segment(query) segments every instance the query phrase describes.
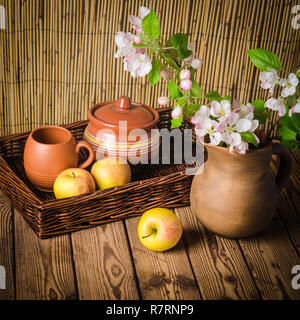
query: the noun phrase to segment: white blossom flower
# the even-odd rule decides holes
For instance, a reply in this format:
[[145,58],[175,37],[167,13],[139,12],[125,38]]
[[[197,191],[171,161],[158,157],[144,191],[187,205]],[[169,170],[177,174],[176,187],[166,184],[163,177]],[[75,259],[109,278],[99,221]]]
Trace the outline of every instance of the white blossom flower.
[[145,54],[138,53],[130,57],[129,61],[127,63],[127,70],[132,73],[131,74],[132,77],[143,77],[149,73],[151,71],[152,67],[151,61],[147,55]]
[[283,87],[282,91],[281,92],[281,96],[285,98],[287,97],[295,94],[297,85],[298,85],[299,81],[298,77],[294,73],[290,73],[288,77],[288,79],[284,78],[279,81],[279,85]]
[[188,50],[194,51],[195,47],[195,42],[189,42],[187,46]]
[[115,55],[116,58],[130,56],[134,54],[135,52],[135,48],[132,47],[132,42],[134,41],[135,37],[134,35],[129,32],[127,33],[121,32],[117,32],[117,33],[115,36],[115,41],[118,47],[118,50]]
[[197,59],[193,59],[191,63],[191,67],[195,69],[196,69],[202,66],[203,62],[201,59],[195,58]]
[[168,97],[162,96],[157,99],[157,100],[160,105],[167,105],[169,101]]
[[[249,146],[247,142],[243,141],[241,141],[241,143],[239,145],[235,146],[234,150],[239,154],[244,155],[245,155],[248,150],[249,150]],[[233,152],[233,149],[231,148],[230,152]]]
[[285,115],[286,111],[286,109],[283,103],[280,99],[272,98],[270,98],[270,99],[266,101],[265,106],[267,108],[276,111],[278,111],[278,115],[282,117],[283,116]]
[[251,120],[253,120],[254,116],[254,106],[249,103],[246,105],[242,105],[238,110],[238,112],[240,116],[240,118],[245,118]]
[[132,28],[135,29],[138,34],[141,33],[143,33],[142,26],[142,21],[146,15],[147,15],[151,12],[150,11],[148,8],[141,6],[139,9],[139,17],[131,15],[129,16],[129,20],[132,25]]
[[260,86],[264,89],[269,89],[270,91],[270,95],[272,95],[274,91],[274,88],[279,79],[279,77],[276,70],[270,68],[268,72],[261,72],[259,76],[259,80],[261,81]]
[[202,137],[203,137],[207,134],[208,134],[212,127],[212,121],[211,119],[207,117],[202,117],[204,118],[199,118],[199,120],[196,126],[195,125],[195,130],[196,134]]
[[218,101],[212,101],[211,104],[211,115],[217,118],[225,116],[230,114],[231,112],[231,106],[229,101],[227,100],[223,100],[219,103]]
[[210,108],[204,105],[203,104],[200,108],[191,119],[191,122],[195,125],[199,124],[199,119],[202,118],[209,118],[211,110],[210,109]]
[[295,103],[297,104],[293,106],[289,111],[289,116],[291,117],[293,113],[300,113],[300,102],[297,102],[299,103]]

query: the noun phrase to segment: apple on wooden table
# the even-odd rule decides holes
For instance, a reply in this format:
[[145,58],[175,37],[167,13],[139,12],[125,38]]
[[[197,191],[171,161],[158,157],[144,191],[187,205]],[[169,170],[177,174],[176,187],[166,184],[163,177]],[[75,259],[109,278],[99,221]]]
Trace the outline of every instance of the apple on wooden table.
[[179,219],[172,211],[165,208],[154,208],[145,212],[141,217],[138,226],[138,235],[141,242],[145,247],[151,250],[156,251],[164,251],[170,249],[176,245],[179,241],[182,235],[182,225]]
[[81,168],[70,168],[61,172],[57,177],[54,183],[53,190],[56,198],[58,199],[70,197],[92,192],[96,191],[95,190],[95,182],[91,175],[88,171]]

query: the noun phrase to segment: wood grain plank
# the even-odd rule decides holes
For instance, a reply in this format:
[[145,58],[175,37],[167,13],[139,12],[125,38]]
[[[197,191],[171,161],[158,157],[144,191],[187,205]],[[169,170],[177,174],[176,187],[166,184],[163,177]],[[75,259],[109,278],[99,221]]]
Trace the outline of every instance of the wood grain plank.
[[254,236],[239,240],[242,249],[256,284],[260,291],[262,298],[267,300],[272,299],[278,300],[287,299],[300,299],[300,291],[292,288],[291,284],[292,276],[291,271],[293,266],[300,264],[300,260],[283,226],[277,216],[276,216],[271,223],[265,230]]
[[13,240],[13,225],[12,208],[8,198],[0,192],[0,265],[2,270],[4,266],[5,289],[0,287],[0,300],[10,300],[14,299],[14,263]]
[[126,219],[126,225],[131,248],[133,256],[141,293],[143,299],[163,300],[168,299],[200,299],[199,291],[182,241],[180,241],[176,247],[165,252],[156,252],[146,249],[140,242],[138,238],[137,228],[139,220],[139,217],[135,218]]
[[109,299],[113,300],[122,299],[138,299],[139,295],[131,256],[123,222],[119,221],[112,223],[106,224],[93,228],[79,231],[72,234],[72,242],[77,281],[79,296],[81,300],[89,299],[93,300],[98,299]]
[[184,231],[183,235],[184,241],[203,299],[215,300],[224,299],[260,299],[258,291],[252,278],[242,254],[239,246],[236,240],[228,239],[217,236],[206,230],[192,213],[190,207],[174,209],[183,224]]
[[[290,178],[286,186],[284,187],[279,196],[278,208],[280,219],[284,225],[288,232],[292,242],[294,245],[299,255],[300,255],[300,160],[299,164],[295,158],[295,160]],[[294,153],[296,158],[298,154],[300,159],[300,153]]]
[[16,300],[23,300],[27,299],[32,300],[49,300],[72,299],[76,299],[77,295],[75,287],[75,282],[72,262],[70,236],[68,235],[59,236],[49,239],[42,240],[37,237],[32,230],[26,223],[20,213],[15,210],[14,220],[15,224],[15,248],[16,282]]

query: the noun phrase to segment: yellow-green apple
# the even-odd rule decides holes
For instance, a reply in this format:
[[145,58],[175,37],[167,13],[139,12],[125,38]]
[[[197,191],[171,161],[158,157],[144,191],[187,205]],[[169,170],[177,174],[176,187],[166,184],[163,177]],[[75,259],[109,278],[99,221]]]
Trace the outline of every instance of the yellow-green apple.
[[141,217],[138,226],[138,235],[141,242],[145,247],[151,250],[158,251],[164,251],[170,249],[176,245],[180,239],[182,235],[182,226],[181,222],[177,216],[170,210],[163,208],[154,208],[145,212]]
[[121,158],[106,158],[97,161],[92,167],[91,173],[96,183],[98,189],[104,189],[121,185],[125,184],[130,182],[131,178],[131,170],[130,166],[125,159]]
[[70,197],[75,196],[82,194],[93,192],[95,191],[95,183],[91,174],[87,171],[81,168],[70,168],[61,172],[57,177],[54,183],[53,189],[55,196],[57,199]]

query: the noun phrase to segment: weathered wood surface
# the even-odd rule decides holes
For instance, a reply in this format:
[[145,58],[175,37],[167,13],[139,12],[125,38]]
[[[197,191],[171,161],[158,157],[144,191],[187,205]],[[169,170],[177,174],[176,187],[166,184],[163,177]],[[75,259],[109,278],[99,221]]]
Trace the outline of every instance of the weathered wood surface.
[[299,220],[300,152],[292,153],[295,160],[290,181],[279,196],[278,214],[265,230],[254,236],[237,240],[221,238],[205,230],[192,214],[190,208],[179,208],[174,210],[182,221],[184,229],[183,238],[175,248],[163,253],[152,252],[142,246],[138,239],[137,231],[138,217],[108,224],[45,240],[38,239],[19,213],[12,209],[8,199],[1,194],[0,201],[0,264],[6,268],[6,290],[0,289],[0,300],[11,299],[166,299],[300,299],[300,291],[292,288],[292,266],[300,264],[299,246],[300,241]]
[[16,300],[38,300],[45,299],[49,300],[66,299],[76,299],[77,295],[75,287],[74,271],[72,261],[70,235],[64,235],[44,240],[40,240],[26,223],[20,213],[15,210],[14,215],[15,241],[14,245],[15,255]]
[[99,299],[139,299],[138,287],[135,278],[135,273],[129,249],[129,247],[123,222],[119,221],[103,225],[90,229],[80,231],[72,234],[72,242],[74,259],[78,286],[79,298],[92,300]]
[[139,219],[138,217],[136,218],[131,218],[126,220],[126,224],[132,252],[133,257],[139,283],[142,296],[143,299],[152,299],[156,300],[169,299],[199,299],[200,297],[198,288],[182,241],[172,250],[165,252],[158,252],[150,251],[141,244],[138,238],[137,227]]
[[291,176],[289,181],[282,191],[279,198],[278,210],[280,218],[286,228],[291,240],[295,247],[300,257],[300,152],[298,151],[296,152],[291,152],[295,160]]
[[175,210],[182,222],[184,230],[183,239],[201,292],[201,296],[205,299],[213,300],[216,299],[259,299],[260,297],[236,240],[227,239],[217,236],[206,230],[198,221],[192,213],[190,207],[180,208]]
[[0,272],[5,273],[5,275],[2,274],[2,280],[4,283],[2,289],[0,286],[0,300],[9,300],[14,299],[14,280],[13,282],[14,274],[14,263],[13,240],[13,223],[12,208],[10,203],[7,197],[0,192],[0,264],[1,268]]

